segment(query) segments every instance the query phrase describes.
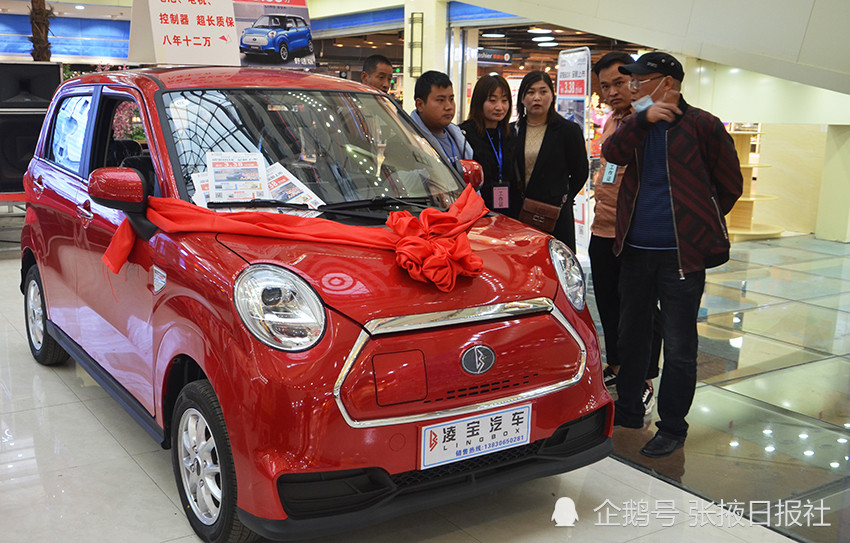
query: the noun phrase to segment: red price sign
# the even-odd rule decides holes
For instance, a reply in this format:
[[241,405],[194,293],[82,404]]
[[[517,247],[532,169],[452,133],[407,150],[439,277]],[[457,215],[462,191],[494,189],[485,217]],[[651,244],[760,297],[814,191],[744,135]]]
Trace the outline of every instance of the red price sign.
[[582,79],[577,80],[570,79],[558,81],[558,93],[562,95],[577,96],[581,97],[585,95],[585,81]]

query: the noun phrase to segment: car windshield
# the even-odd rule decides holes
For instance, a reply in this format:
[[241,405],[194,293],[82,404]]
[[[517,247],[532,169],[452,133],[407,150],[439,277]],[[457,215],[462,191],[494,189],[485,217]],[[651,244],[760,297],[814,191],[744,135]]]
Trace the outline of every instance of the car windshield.
[[281,26],[279,18],[267,16],[259,17],[256,22],[252,26],[256,28],[272,28]]
[[[200,189],[215,200],[232,201],[263,197],[307,204],[313,208],[323,205],[366,200],[414,198],[436,207],[445,207],[455,200],[464,188],[463,180],[456,170],[447,164],[388,97],[374,94],[294,89],[216,89],[169,92],[162,95],[179,168],[178,184],[182,182],[189,197]],[[252,180],[261,188],[251,193]]]

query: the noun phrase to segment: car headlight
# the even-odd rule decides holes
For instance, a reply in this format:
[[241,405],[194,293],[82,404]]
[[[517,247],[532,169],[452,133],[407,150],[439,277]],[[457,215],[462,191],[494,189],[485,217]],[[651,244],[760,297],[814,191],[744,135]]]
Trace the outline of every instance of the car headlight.
[[549,241],[549,252],[561,286],[572,306],[578,311],[582,311],[585,306],[585,287],[583,271],[578,260],[570,249],[562,242],[554,238]]
[[316,293],[304,280],[288,270],[272,265],[260,264],[250,266],[239,275],[234,286],[234,301],[238,314],[247,328],[261,341],[268,346],[285,351],[298,351],[307,349],[315,345],[322,337],[326,323],[324,306]]
[[268,32],[268,37],[270,38],[274,38],[277,34],[278,33],[274,30],[272,30]]

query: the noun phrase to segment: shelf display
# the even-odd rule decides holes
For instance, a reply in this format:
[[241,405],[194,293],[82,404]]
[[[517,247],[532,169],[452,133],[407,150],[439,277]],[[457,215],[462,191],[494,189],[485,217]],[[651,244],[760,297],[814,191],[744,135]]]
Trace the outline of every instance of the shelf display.
[[769,164],[751,163],[750,158],[754,138],[757,146],[759,132],[751,128],[733,125],[733,129],[729,133],[733,139],[740,164],[743,180],[743,190],[742,195],[726,217],[728,232],[731,241],[739,241],[777,237],[783,232],[783,228],[775,225],[754,223],[753,219],[754,205],[758,202],[778,199],[775,195],[756,193],[753,186],[754,174],[754,169],[769,167]]

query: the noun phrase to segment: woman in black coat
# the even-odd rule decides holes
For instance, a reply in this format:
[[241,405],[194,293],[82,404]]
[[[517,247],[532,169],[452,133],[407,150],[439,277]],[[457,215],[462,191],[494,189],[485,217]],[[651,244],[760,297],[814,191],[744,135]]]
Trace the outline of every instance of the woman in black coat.
[[550,76],[542,71],[532,71],[524,77],[519,88],[517,110],[520,119],[513,125],[516,136],[513,159],[516,176],[516,188],[522,197],[561,206],[560,215],[552,234],[567,245],[575,252],[576,248],[573,209],[573,201],[587,180],[589,170],[587,152],[582,128],[574,122],[566,120],[556,112],[554,87]]
[[484,183],[479,189],[487,207],[494,211],[509,214],[511,207],[518,211],[519,197],[514,193],[515,175],[511,160],[513,144],[513,135],[510,129],[509,122],[512,105],[510,86],[503,77],[496,75],[487,75],[478,79],[472,94],[468,119],[459,125],[465,134],[467,141],[473,150],[473,159],[481,164],[484,175]]

